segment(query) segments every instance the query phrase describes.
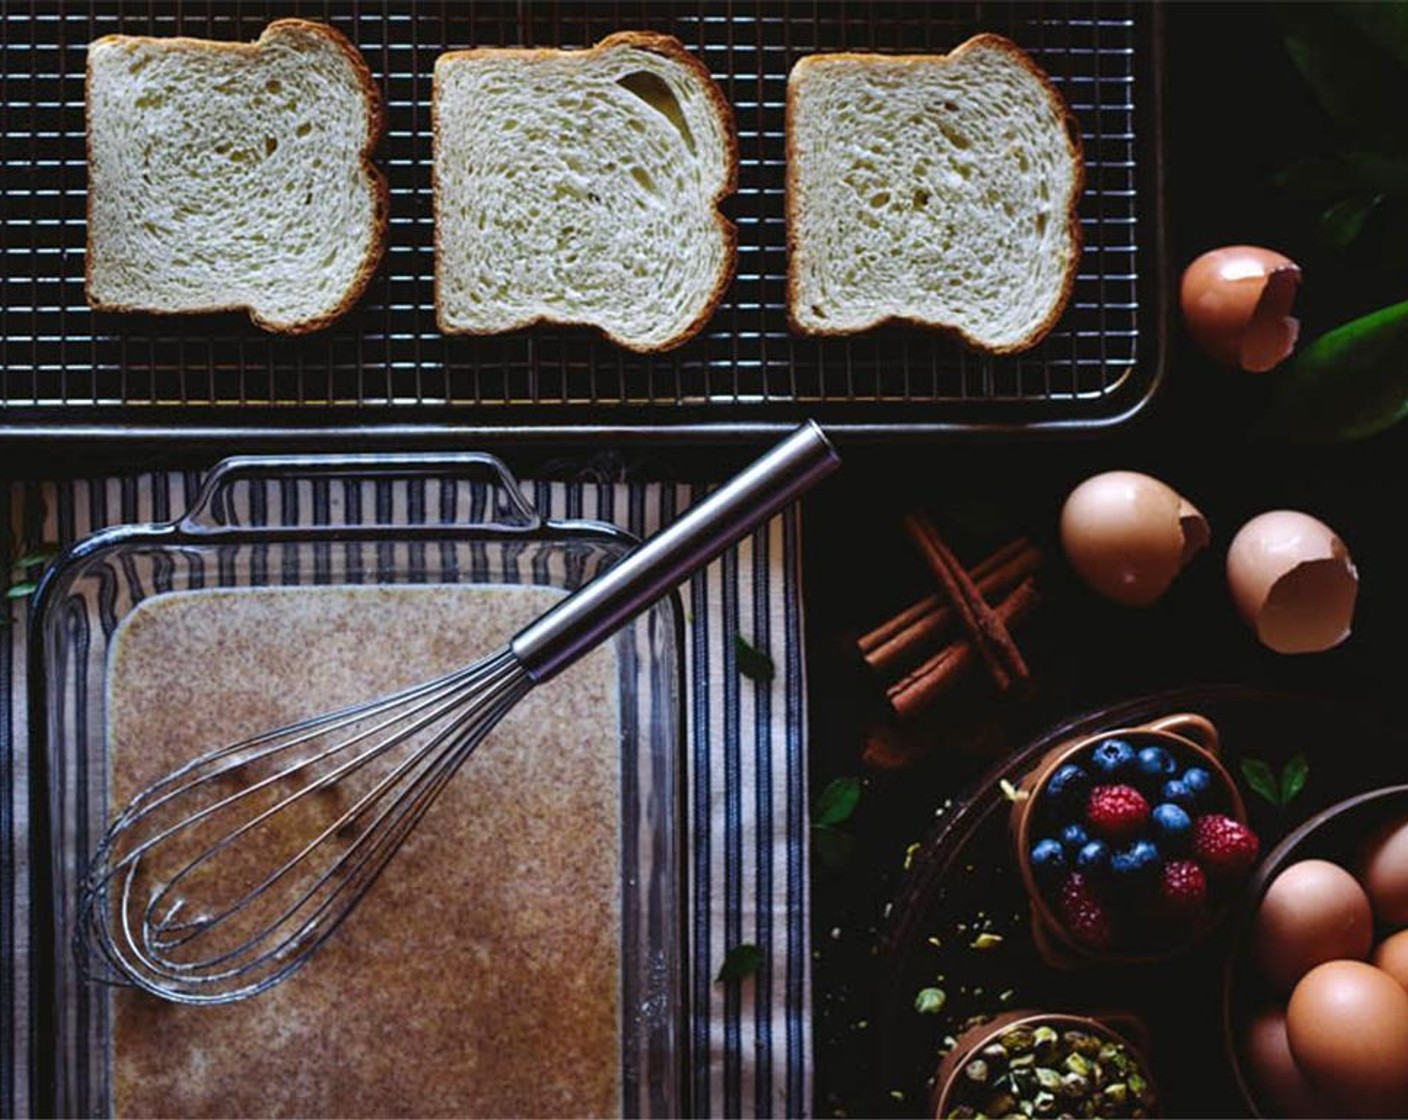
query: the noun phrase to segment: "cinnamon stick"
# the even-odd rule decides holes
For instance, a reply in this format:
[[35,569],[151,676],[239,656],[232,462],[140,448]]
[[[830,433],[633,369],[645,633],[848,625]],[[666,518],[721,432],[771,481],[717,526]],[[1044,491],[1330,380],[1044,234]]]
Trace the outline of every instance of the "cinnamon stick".
[[[903,667],[952,626],[956,611],[937,594],[920,601],[861,639],[859,643],[864,659],[871,668],[884,675]],[[980,595],[986,601],[1005,595],[1024,578],[1036,571],[1040,562],[1040,552],[1023,539],[1019,539],[996,551],[973,569],[971,576]],[[929,604],[927,611],[916,609]]]
[[936,611],[944,608],[945,600],[941,594],[934,593],[917,601],[857,640],[857,645],[867,661],[874,665],[873,654],[892,642],[900,634]]
[[[902,720],[912,716],[954,685],[979,654],[976,643],[966,638],[952,642],[887,690],[887,696],[898,717]],[[1018,622],[1036,605],[1038,598],[1035,580],[1028,576],[991,611],[1003,629]]]
[[[890,641],[899,633],[945,603],[944,596],[934,593],[921,599],[894,617],[858,639],[857,644],[862,652],[867,654]],[[983,559],[972,571],[972,578],[980,582],[1003,564],[1030,547],[1026,538],[1018,538],[1005,544]]]
[[912,513],[905,518],[905,527],[953,602],[958,616],[999,691],[1007,691],[1015,680],[1026,681],[1030,675],[1024,660],[1003,623],[981,595],[972,580],[927,517]]

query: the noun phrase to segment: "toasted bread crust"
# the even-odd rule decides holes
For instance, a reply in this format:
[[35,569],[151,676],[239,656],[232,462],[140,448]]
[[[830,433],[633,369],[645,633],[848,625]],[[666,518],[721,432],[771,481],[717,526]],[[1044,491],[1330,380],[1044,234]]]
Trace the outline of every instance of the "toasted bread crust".
[[[299,335],[314,332],[327,326],[345,314],[361,298],[384,257],[389,232],[389,188],[385,177],[372,159],[385,131],[385,111],[383,97],[360,51],[335,27],[294,17],[272,21],[255,41],[248,43],[178,37],[108,35],[95,40],[88,49],[110,42],[145,42],[167,47],[247,55],[258,54],[267,39],[289,31],[321,36],[334,45],[350,63],[362,92],[368,120],[367,140],[359,154],[363,173],[373,192],[373,239],[342,301],[326,314],[290,323],[272,323],[249,304],[239,303],[174,310],[104,302],[92,294],[92,252],[91,241],[93,190],[87,192],[84,217],[89,231],[88,251],[85,255],[85,299],[94,311],[129,313],[136,312],[178,317],[238,311],[245,311],[254,323],[272,334]],[[92,126],[88,120],[85,135],[85,155],[88,166],[92,167]],[[91,104],[92,63],[85,69],[85,108]]]
[[[555,57],[568,53],[585,57],[620,45],[653,53],[682,64],[698,78],[720,122],[727,147],[727,166],[725,180],[710,202],[713,217],[725,242],[725,261],[715,285],[698,315],[676,334],[660,343],[645,345],[618,336],[598,324],[544,314],[522,322],[510,329],[519,330],[541,325],[586,326],[613,343],[636,353],[664,352],[679,347],[699,333],[716,312],[737,270],[737,227],[722,213],[721,204],[737,190],[739,151],[734,111],[706,67],[673,36],[647,31],[624,31],[611,34],[588,49],[570,51],[554,48],[476,48],[442,53],[436,60],[436,85],[432,97],[432,151],[440,148],[438,77],[441,62],[481,57],[514,55],[530,59]],[[434,276],[434,300],[438,328],[443,334],[482,337],[503,334],[506,330],[478,331],[445,323],[438,266]],[[433,210],[438,216],[440,205],[440,187],[433,158],[431,162]],[[441,222],[434,221],[434,248],[437,262],[441,253]]]
[[[1079,207],[1085,184],[1085,164],[1079,123],[1049,76],[1018,44],[996,33],[978,33],[946,54],[900,55],[842,52],[804,56],[794,66],[787,85],[784,126],[786,149],[785,214],[788,253],[787,310],[790,329],[797,334],[816,337],[850,336],[890,324],[913,325],[954,336],[973,349],[997,355],[1026,351],[1039,343],[1054,327],[1067,308],[1078,273],[1083,244]],[[799,300],[796,258],[798,253],[795,130],[795,77],[802,68],[834,61],[898,63],[915,67],[946,65],[970,49],[981,46],[1000,50],[1032,75],[1042,87],[1062,121],[1074,177],[1066,224],[1073,251],[1064,275],[1060,294],[1048,315],[1023,338],[1011,343],[994,345],[982,342],[957,325],[903,315],[891,315],[857,329],[829,329],[803,325],[795,316]]]

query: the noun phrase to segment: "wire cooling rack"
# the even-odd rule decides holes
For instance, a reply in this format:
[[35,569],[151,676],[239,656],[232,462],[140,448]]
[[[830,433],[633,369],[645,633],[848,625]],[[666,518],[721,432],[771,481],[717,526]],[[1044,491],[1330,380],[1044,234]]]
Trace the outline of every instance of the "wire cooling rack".
[[[804,415],[858,435],[1096,427],[1136,411],[1157,386],[1163,349],[1158,149],[1160,46],[1157,8],[1139,3],[612,3],[448,2],[26,3],[0,5],[4,229],[0,322],[0,434],[37,437],[287,438],[291,442],[507,435],[657,437],[665,431],[720,438],[789,425]],[[736,111],[741,159],[739,190],[727,207],[740,232],[737,277],[704,333],[664,355],[632,355],[585,329],[537,328],[481,339],[442,337],[433,315],[430,100],[433,60],[444,50],[474,45],[587,46],[615,31],[634,27],[673,33],[708,66]],[[110,32],[252,41],[272,19],[295,14],[332,23],[360,48],[385,94],[389,125],[378,158],[391,186],[391,232],[386,259],[359,306],[328,330],[297,338],[270,337],[239,314],[171,318],[92,312],[84,301],[85,194],[84,73],[87,43]],[[1081,214],[1085,250],[1071,306],[1053,333],[1033,351],[1000,359],[981,355],[946,337],[898,325],[839,340],[792,336],[785,314],[784,107],[787,72],[803,54],[842,49],[911,53],[945,51],[983,29],[1013,37],[1050,73],[1081,123],[1088,169]]]

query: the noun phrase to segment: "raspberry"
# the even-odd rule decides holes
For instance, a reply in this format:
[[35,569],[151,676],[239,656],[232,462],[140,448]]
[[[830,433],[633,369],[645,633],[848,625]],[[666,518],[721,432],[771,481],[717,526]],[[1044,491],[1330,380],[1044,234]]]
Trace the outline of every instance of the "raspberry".
[[1087,801],[1086,814],[1087,821],[1093,830],[1109,838],[1116,839],[1131,838],[1139,833],[1148,819],[1150,811],[1149,804],[1142,794],[1131,786],[1123,785],[1097,786],[1091,793]]
[[1190,925],[1196,924],[1206,918],[1208,894],[1206,877],[1201,867],[1193,860],[1175,860],[1165,864],[1161,872],[1159,886],[1159,909],[1161,914]]
[[1246,826],[1222,814],[1209,814],[1194,819],[1192,831],[1192,852],[1208,874],[1214,877],[1235,877],[1245,874],[1255,863],[1259,854],[1259,841],[1255,833]]
[[1110,913],[1092,890],[1086,877],[1077,871],[1067,875],[1059,896],[1059,910],[1064,926],[1078,942],[1091,948],[1104,950],[1113,947],[1115,940],[1115,929]]

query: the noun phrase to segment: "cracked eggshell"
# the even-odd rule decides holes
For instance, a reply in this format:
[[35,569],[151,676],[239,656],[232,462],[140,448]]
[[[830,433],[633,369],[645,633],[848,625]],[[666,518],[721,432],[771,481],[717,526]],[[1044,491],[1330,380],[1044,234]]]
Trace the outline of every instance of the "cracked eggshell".
[[1227,556],[1227,579],[1233,600],[1241,616],[1252,626],[1261,642],[1274,651],[1287,654],[1317,652],[1332,648],[1349,637],[1358,588],[1358,574],[1345,544],[1326,524],[1304,513],[1282,510],[1261,514],[1245,524],[1233,540]]
[[1183,273],[1179,299],[1187,329],[1201,349],[1219,363],[1257,373],[1269,371],[1290,355],[1298,338],[1299,321],[1290,315],[1302,276],[1299,266],[1279,252],[1255,246],[1235,245],[1212,250],[1196,258]]
[[1126,606],[1148,606],[1161,597],[1194,554],[1207,545],[1211,535],[1206,521],[1196,507],[1163,482],[1148,475],[1132,471],[1116,470],[1093,476],[1073,489],[1061,511],[1060,534],[1064,551],[1077,574],[1093,591]]

